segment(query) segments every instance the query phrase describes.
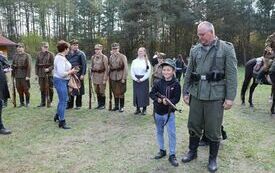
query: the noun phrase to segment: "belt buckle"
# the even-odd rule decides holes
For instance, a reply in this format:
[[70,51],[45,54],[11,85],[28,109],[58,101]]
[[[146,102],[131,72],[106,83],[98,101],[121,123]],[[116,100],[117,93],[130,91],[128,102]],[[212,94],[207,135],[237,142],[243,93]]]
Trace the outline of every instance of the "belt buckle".
[[206,75],[200,75],[201,79],[202,80],[206,80]]

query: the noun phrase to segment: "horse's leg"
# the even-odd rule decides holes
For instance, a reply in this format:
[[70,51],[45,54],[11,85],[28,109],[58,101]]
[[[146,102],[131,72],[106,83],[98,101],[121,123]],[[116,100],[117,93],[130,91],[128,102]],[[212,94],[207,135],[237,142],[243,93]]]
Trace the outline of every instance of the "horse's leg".
[[253,95],[254,91],[258,84],[256,83],[255,78],[253,78],[253,82],[250,88],[249,99],[249,101],[250,107],[254,107],[253,100]]

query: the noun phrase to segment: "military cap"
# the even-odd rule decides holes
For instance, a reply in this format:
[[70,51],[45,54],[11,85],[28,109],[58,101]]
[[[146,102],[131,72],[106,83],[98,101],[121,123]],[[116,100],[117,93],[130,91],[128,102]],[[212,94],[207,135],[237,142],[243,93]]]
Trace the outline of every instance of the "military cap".
[[49,43],[47,42],[41,42],[41,47],[49,47]]
[[161,64],[161,68],[162,67],[166,65],[170,66],[175,69],[176,69],[176,66],[175,61],[170,58],[167,59]]
[[161,52],[158,53],[158,58],[165,58],[166,54]]
[[17,43],[16,47],[24,47],[24,44],[20,42],[21,43]]
[[103,46],[100,44],[96,44],[94,48],[97,49],[103,49]]
[[79,44],[78,40],[77,39],[73,39],[69,42],[72,46],[74,44]]
[[118,43],[112,43],[111,47],[114,48],[119,48],[120,46],[120,44]]

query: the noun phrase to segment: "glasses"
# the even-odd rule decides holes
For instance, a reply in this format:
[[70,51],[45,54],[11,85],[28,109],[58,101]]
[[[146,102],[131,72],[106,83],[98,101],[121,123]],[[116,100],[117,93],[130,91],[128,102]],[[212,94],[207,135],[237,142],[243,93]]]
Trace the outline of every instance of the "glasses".
[[50,48],[47,46],[42,46],[45,48]]
[[96,48],[93,50],[100,50],[102,49]]

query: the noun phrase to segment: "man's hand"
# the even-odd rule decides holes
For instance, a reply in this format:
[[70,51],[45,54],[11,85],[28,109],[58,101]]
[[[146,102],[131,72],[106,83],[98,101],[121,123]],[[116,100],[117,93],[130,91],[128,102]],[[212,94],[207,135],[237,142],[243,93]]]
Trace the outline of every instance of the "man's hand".
[[46,68],[45,67],[44,72],[48,73],[46,72],[49,72],[49,70],[50,69]]
[[28,77],[26,77],[25,80],[30,80],[30,78]]
[[162,101],[164,105],[168,105],[168,104],[165,98],[164,97]]
[[83,80],[84,79],[84,75],[81,75],[80,78],[80,80]]
[[189,95],[185,95],[184,97],[183,95],[183,100],[186,105],[189,105]]
[[161,98],[157,98],[158,103],[162,103],[162,99]]
[[223,106],[225,111],[226,110],[232,109],[231,108],[233,104],[233,101],[231,100],[227,100],[227,98],[224,102]]
[[123,79],[122,78],[121,83],[125,83],[125,80]]

